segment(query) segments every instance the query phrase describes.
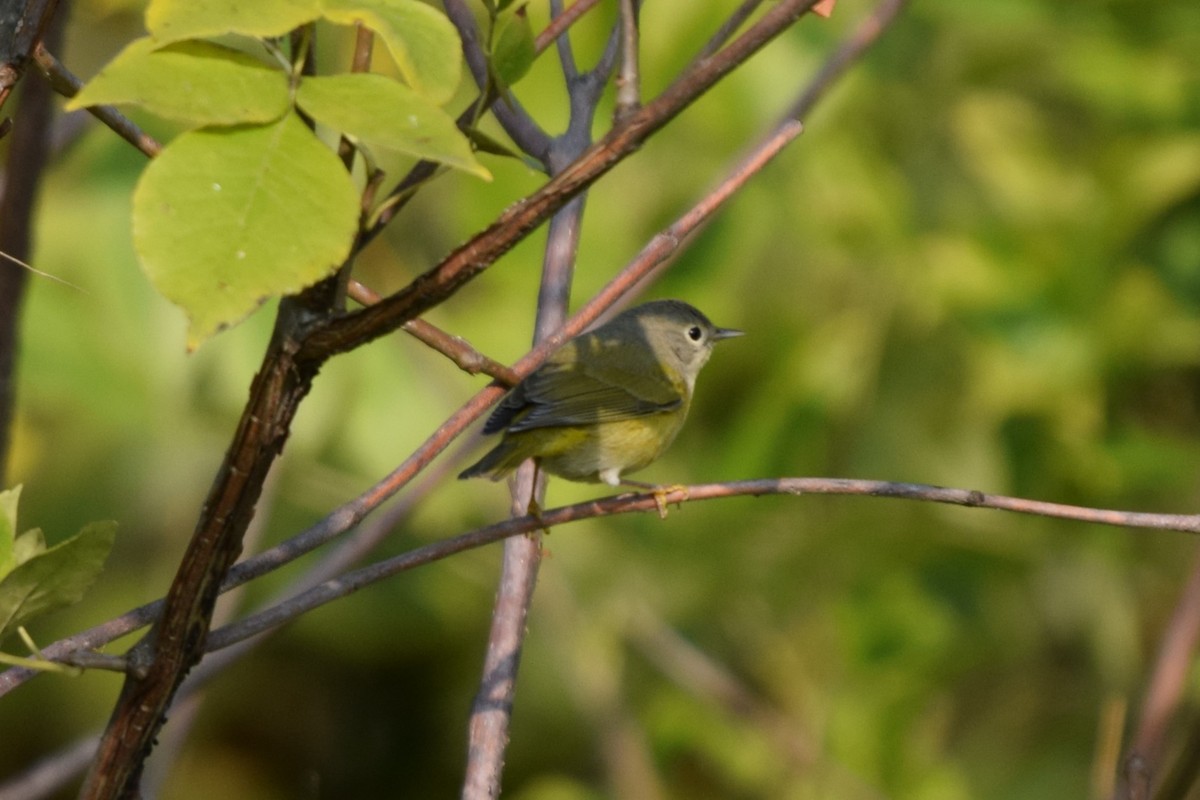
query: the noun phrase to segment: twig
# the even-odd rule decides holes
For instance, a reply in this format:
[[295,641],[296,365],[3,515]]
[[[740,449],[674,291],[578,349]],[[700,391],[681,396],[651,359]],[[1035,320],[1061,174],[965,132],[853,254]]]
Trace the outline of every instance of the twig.
[[[153,158],[161,152],[162,146],[152,137],[144,132],[134,123],[110,105],[88,106],[87,111],[148,157]],[[48,49],[39,44],[34,52],[34,59],[56,92],[68,98],[74,97],[84,83],[57,60]]]
[[[12,91],[23,76],[25,67],[32,51],[57,18],[60,27],[63,15],[55,15],[59,0],[26,0],[20,3],[14,2],[6,3],[0,16],[0,109],[4,106]],[[6,124],[0,123],[0,129],[7,133]]]
[[[998,510],[1109,526],[1200,534],[1200,515],[1174,515],[1111,510],[1052,503],[969,490],[917,484],[867,480],[826,478],[776,478],[674,487],[666,491],[662,499],[669,505],[741,496],[792,495],[833,495],[890,498]],[[660,498],[653,493],[633,493],[611,496],[513,518],[417,548],[329,580],[283,603],[211,633],[209,648],[222,648],[297,618],[308,611],[391,576],[514,536],[590,518],[640,512],[658,512]]]
[[[360,22],[355,22],[355,47],[351,62],[351,73],[364,73],[369,71],[372,57],[374,41],[374,33]],[[339,138],[338,154],[349,171],[352,166],[355,149],[354,143],[344,135]]]
[[[0,264],[0,485],[4,485],[16,400],[16,384],[17,354],[20,348],[20,313],[28,277],[27,271],[15,264],[29,261],[33,235],[33,222],[38,189],[49,158],[51,121],[53,114],[52,96],[47,86],[37,80],[24,85],[20,118],[10,138],[0,204],[0,248],[7,256]],[[48,23],[45,33],[53,42],[61,39],[64,19],[49,21],[54,7],[52,3],[27,3],[24,11],[5,21],[36,26],[38,35]],[[13,39],[22,39],[32,31],[13,31]],[[18,46],[17,41],[5,41],[3,47]],[[9,53],[8,58],[24,57],[24,53]]]
[[621,64],[616,80],[616,100],[614,112],[614,121],[618,124],[630,116],[640,105],[640,86],[638,48],[638,10],[634,0],[620,0],[620,44]]
[[[561,70],[568,83],[578,77],[579,73],[575,60],[573,49],[569,37],[564,36],[556,38],[555,42],[559,57]],[[552,18],[562,16],[564,12],[562,0],[550,0],[550,6]]]
[[[520,381],[510,368],[481,353],[461,337],[446,333],[433,324],[418,318],[409,321],[402,326],[403,330],[449,359],[468,374],[485,374],[510,387]],[[348,285],[348,296],[365,306],[379,302],[380,294],[352,278]]]
[[[1154,776],[1160,772],[1165,733],[1168,725],[1180,704],[1200,632],[1200,552],[1164,633],[1143,703],[1138,725],[1125,760],[1126,765],[1137,764],[1138,769],[1129,773],[1148,787]],[[1117,791],[1125,791],[1129,797],[1136,794],[1137,787],[1127,783]]]
[[555,14],[549,24],[535,38],[535,52],[539,54],[543,51],[578,20],[585,14],[599,4],[600,0],[577,0],[579,1]]
[[639,605],[628,621],[623,632],[642,654],[677,685],[733,716],[747,720],[768,734],[785,761],[798,765],[807,765],[815,762],[818,751],[812,737],[778,710],[760,697],[726,666],[718,662],[666,624],[644,605]]
[[693,63],[706,59],[718,51],[752,14],[762,4],[763,0],[746,0],[736,9],[710,38],[695,57]]
[[855,31],[822,66],[818,74],[786,113],[788,118],[800,120],[805,119],[812,108],[832,85],[878,38],[910,0],[883,0]]

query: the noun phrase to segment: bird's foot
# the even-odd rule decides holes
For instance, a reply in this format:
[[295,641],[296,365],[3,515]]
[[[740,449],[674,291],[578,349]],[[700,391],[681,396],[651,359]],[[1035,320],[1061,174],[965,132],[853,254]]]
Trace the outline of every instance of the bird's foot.
[[[542,533],[548,536],[550,533],[550,529],[545,523],[541,515],[542,509],[537,500],[531,497],[528,502],[526,510],[527,515],[533,517],[539,524]],[[531,531],[524,534],[526,538],[533,539],[533,532]]]
[[659,517],[664,520],[668,517],[667,498],[671,493],[682,492],[683,496],[676,501],[677,505],[687,500],[689,496],[689,489],[684,485],[680,484],[666,485],[668,486],[635,481],[623,480],[622,484],[641,489],[653,494]]

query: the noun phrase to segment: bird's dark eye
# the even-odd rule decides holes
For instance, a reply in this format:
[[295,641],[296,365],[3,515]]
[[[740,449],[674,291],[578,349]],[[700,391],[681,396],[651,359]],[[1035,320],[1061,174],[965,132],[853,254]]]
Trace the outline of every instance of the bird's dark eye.
[[698,326],[692,326],[687,332],[688,337],[693,341],[698,342],[700,341],[703,335],[702,329]]

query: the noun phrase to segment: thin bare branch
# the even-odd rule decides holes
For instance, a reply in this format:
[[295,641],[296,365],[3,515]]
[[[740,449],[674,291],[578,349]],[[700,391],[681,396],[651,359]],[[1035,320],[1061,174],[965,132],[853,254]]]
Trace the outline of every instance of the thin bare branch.
[[[568,83],[578,77],[579,73],[575,59],[572,45],[568,36],[556,37],[555,42],[559,57],[562,72]],[[562,0],[550,0],[550,6],[552,18],[562,16],[564,12]]]
[[[11,93],[23,76],[26,65],[33,51],[56,17],[57,0],[26,0],[22,2],[6,3],[0,16],[0,109],[4,106]],[[0,124],[0,130],[7,134],[7,121]]]
[[[470,374],[485,374],[510,387],[520,381],[510,368],[481,353],[461,337],[447,333],[423,319],[413,319],[401,327],[412,336],[448,358],[460,368]],[[380,302],[380,294],[352,278],[348,285],[348,296],[365,306]]]
[[577,2],[555,14],[547,27],[535,37],[535,51],[539,54],[569,29],[580,18],[599,4],[600,0],[579,0]]
[[910,0],[884,0],[871,14],[822,66],[818,74],[787,112],[789,118],[803,120],[817,102],[841,76],[878,38]]
[[[21,334],[20,323],[22,307],[29,273],[19,265],[30,260],[34,233],[34,215],[39,188],[50,156],[50,131],[53,114],[52,96],[48,86],[38,81],[30,81],[22,87],[20,117],[11,135],[4,177],[0,191],[0,249],[6,256],[0,263],[0,485],[4,485],[17,393],[16,373]],[[48,25],[44,33],[54,42],[62,38],[63,18],[49,22],[55,5],[51,3],[28,3],[24,11],[5,21],[37,25],[40,36],[43,25]],[[30,32],[13,33],[13,38],[22,38]],[[4,42],[4,47],[17,46],[17,41]],[[44,12],[45,18],[26,16]],[[11,59],[23,54],[9,53]]]
[[764,0],[744,0],[742,4],[736,9],[710,38],[695,57],[696,62],[706,59],[718,51],[746,21],[762,3]]
[[616,495],[513,518],[424,546],[342,575],[317,586],[284,603],[213,632],[208,645],[215,650],[294,619],[314,608],[359,590],[384,578],[507,538],[594,517],[640,512],[658,512],[660,502],[673,505],[740,496],[793,495],[834,495],[890,498],[998,510],[1109,526],[1200,533],[1200,515],[1171,515],[1091,508],[989,494],[980,491],[895,482],[830,478],[777,478],[671,487],[656,496],[655,492]]
[[[351,73],[364,73],[369,71],[371,62],[374,44],[374,33],[359,21],[355,25],[355,45],[351,65]],[[355,149],[353,142],[343,135],[339,140],[338,154],[348,170],[352,165]]]
[[[107,105],[89,106],[87,111],[148,157],[156,157],[161,151],[162,145],[113,107]],[[75,96],[83,85],[82,81],[69,70],[47,49],[39,43],[34,52],[34,59],[54,90],[61,95],[70,98]]]
[[[1140,784],[1150,785],[1156,775],[1160,772],[1166,731],[1181,703],[1200,634],[1200,552],[1196,560],[1163,636],[1143,703],[1140,718],[1125,760],[1126,765],[1137,765],[1137,770],[1127,770],[1127,778],[1131,777]],[[1126,781],[1118,789],[1118,796],[1136,796],[1139,787]]]
[[616,79],[616,100],[614,112],[614,121],[618,124],[628,118],[641,105],[640,94],[638,11],[636,0],[620,0],[620,66]]

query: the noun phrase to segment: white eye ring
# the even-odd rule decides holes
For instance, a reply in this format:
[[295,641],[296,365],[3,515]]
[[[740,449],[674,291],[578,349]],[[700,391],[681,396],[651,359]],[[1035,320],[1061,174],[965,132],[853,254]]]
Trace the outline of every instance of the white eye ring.
[[698,342],[702,339],[703,333],[702,329],[698,326],[693,326],[686,331],[688,336],[693,342]]

